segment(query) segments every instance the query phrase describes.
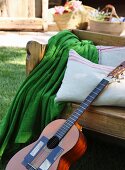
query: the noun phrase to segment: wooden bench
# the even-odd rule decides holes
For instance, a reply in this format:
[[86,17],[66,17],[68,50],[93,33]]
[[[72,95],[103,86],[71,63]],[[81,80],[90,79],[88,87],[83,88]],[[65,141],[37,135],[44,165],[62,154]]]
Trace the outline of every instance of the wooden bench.
[[[125,108],[117,107],[99,107],[91,106],[80,118],[78,122],[86,129],[90,130],[91,131],[98,132],[102,134],[107,134],[105,135],[111,136],[119,140],[125,140]],[[77,35],[80,39],[84,39],[91,40],[97,45],[106,45],[121,46],[125,46],[125,38],[116,36],[109,35],[97,33],[93,33],[88,31],[74,30],[72,30],[73,33]],[[26,70],[27,76],[31,72],[36,65],[41,61],[44,56],[44,54],[46,46],[45,44],[41,44],[37,42],[33,41],[31,41],[27,43],[27,48],[26,46],[27,51],[26,66]],[[70,112],[65,108],[64,112],[62,113],[61,117],[66,118],[73,112],[73,110],[77,108],[78,106],[77,104],[71,103],[72,107],[71,111]]]

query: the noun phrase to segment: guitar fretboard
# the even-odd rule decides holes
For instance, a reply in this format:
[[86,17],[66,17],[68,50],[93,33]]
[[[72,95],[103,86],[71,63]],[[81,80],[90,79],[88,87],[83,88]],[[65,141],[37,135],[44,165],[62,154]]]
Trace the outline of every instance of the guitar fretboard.
[[105,87],[109,82],[108,80],[104,79],[96,86],[96,87],[88,96],[80,105],[71,115],[59,130],[57,131],[55,135],[61,140],[66,134],[78,119],[90,105],[100,93]]

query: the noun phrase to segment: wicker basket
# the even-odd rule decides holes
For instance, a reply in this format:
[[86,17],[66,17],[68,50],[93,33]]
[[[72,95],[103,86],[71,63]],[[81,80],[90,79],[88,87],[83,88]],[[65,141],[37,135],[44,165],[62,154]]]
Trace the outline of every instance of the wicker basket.
[[104,21],[101,21],[90,19],[90,31],[103,33],[115,35],[122,35],[125,30],[125,22],[111,22],[112,17],[115,16],[119,21],[119,18],[117,14],[114,6],[110,5],[105,5],[107,6],[103,9],[101,10],[104,11],[110,9],[111,11],[110,15],[106,17]]
[[56,23],[59,29],[59,30],[70,29],[87,29],[89,20],[89,12],[96,9],[93,8],[88,6],[82,6],[83,10],[81,10],[74,12],[64,13],[63,15],[59,14],[53,14],[54,20]]
[[90,31],[103,33],[115,35],[122,35],[123,31],[124,33],[125,27],[125,22],[113,22],[105,21],[101,22],[101,21],[90,20]]

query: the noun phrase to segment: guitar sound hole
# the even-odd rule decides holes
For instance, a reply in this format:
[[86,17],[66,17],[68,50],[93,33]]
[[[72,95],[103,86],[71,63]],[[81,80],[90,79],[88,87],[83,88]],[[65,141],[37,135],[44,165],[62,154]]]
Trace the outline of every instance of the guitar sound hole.
[[47,144],[47,147],[50,149],[52,149],[56,147],[57,145],[58,147],[59,142],[59,138],[56,136],[54,136],[50,139],[49,140]]

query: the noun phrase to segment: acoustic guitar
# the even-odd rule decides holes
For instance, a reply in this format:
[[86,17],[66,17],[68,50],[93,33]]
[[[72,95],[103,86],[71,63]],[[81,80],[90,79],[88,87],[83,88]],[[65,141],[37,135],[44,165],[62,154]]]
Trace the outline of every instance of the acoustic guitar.
[[107,77],[103,79],[81,104],[71,115],[67,120],[62,119],[58,119],[52,122],[46,126],[42,133],[37,141],[29,145],[15,154],[11,159],[7,165],[6,170],[60,170],[67,170],[69,169],[71,164],[81,157],[85,152],[87,147],[87,143],[85,138],[82,132],[76,125],[76,123],[78,119],[85,111],[100,93],[110,82],[113,78],[118,78],[118,76],[122,74],[125,69],[125,61],[124,61],[110,73],[109,73]]

